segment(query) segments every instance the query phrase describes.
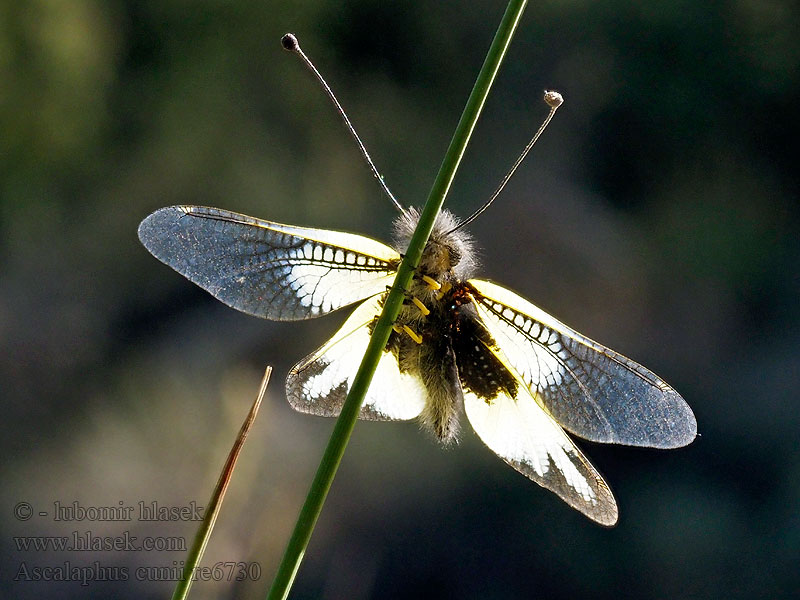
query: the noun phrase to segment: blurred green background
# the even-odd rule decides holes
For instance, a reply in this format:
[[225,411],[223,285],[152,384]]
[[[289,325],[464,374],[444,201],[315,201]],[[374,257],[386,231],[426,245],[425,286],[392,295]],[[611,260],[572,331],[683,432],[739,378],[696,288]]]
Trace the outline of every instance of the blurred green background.
[[[185,554],[173,551],[63,552],[19,549],[14,535],[193,536],[194,522],[54,522],[54,503],[88,506],[205,504],[267,363],[276,374],[244,453],[204,561],[259,563],[260,580],[199,582],[193,598],[260,598],[265,594],[333,423],[292,412],[284,398],[281,379],[293,363],[322,343],[344,318],[344,312],[312,322],[280,324],[257,320],[228,309],[147,254],[135,235],[139,221],[157,207],[180,203],[212,205],[294,224],[355,231],[388,240],[393,213],[318,86],[296,58],[280,50],[279,36],[292,30],[332,84],[395,194],[407,205],[423,203],[505,6],[502,2],[325,2],[5,0],[0,4],[0,400],[2,597],[164,598],[174,585],[136,569],[174,566]],[[470,228],[483,251],[481,275],[507,284],[574,327],[654,369],[683,394],[697,415],[701,437],[686,449],[668,452],[581,444],[615,491],[622,514],[618,527],[601,529],[497,460],[468,430],[460,446],[444,451],[414,424],[359,423],[299,574],[292,598],[617,598],[787,598],[800,590],[800,402],[800,210],[796,153],[800,131],[800,7],[784,0],[541,2],[528,7],[447,203],[463,217],[483,202],[547,112],[540,95],[548,87],[562,91],[566,104],[500,200]],[[19,569],[65,565],[127,569],[127,582],[26,582]],[[20,501],[35,511],[27,522],[14,517]]]

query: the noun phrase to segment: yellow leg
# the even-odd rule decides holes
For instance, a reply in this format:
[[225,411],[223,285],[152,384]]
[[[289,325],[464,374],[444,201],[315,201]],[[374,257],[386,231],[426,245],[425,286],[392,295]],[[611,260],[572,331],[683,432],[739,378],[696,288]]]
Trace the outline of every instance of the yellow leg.
[[402,327],[406,334],[414,341],[418,344],[422,344],[423,340],[421,336],[406,325],[403,325]]
[[430,310],[418,299],[414,297],[410,300],[415,304],[422,314],[423,316],[427,316],[430,314]]
[[429,287],[432,290],[438,290],[442,288],[441,284],[434,279],[426,275],[422,275],[421,278]]

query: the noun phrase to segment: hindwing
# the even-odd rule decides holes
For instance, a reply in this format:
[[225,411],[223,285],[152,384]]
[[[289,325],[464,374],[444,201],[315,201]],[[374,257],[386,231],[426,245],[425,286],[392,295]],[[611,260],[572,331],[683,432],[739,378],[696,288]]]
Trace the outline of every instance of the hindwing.
[[[613,495],[605,481],[563,430],[544,409],[524,385],[518,385],[515,393],[505,390],[490,400],[478,397],[474,392],[464,391],[464,405],[466,414],[475,432],[489,448],[515,469],[543,487],[555,493],[571,506],[602,525],[611,526],[617,522],[618,510]],[[500,354],[497,348],[491,351]]]
[[[291,369],[286,382],[286,393],[291,406],[298,411],[323,416],[338,416],[366,350],[371,334],[372,326],[382,310],[380,297],[374,297],[360,304],[334,336],[319,349],[305,358]],[[383,351],[360,412],[360,418],[368,420],[409,420],[419,416],[425,406],[426,392],[420,378],[408,372],[401,372],[397,358],[392,352]]]

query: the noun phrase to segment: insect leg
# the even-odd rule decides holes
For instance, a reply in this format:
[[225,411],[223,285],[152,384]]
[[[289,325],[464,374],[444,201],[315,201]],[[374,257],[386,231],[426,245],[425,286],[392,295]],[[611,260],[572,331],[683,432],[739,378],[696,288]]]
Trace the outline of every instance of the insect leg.
[[420,313],[424,316],[428,316],[431,312],[417,297],[412,297],[411,300],[414,305],[419,309]]
[[420,278],[426,283],[431,290],[435,291],[439,290],[443,287],[439,282],[427,275],[422,274]]

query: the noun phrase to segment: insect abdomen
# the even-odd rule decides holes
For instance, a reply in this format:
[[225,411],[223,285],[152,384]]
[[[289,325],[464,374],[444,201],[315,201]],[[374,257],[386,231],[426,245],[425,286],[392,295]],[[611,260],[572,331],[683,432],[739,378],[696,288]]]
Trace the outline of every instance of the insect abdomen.
[[464,388],[489,403],[502,392],[508,393],[512,398],[517,396],[518,383],[489,348],[497,346],[495,341],[480,321],[474,306],[460,288],[455,293],[450,304],[454,322],[452,337],[452,343],[456,358],[460,380]]

